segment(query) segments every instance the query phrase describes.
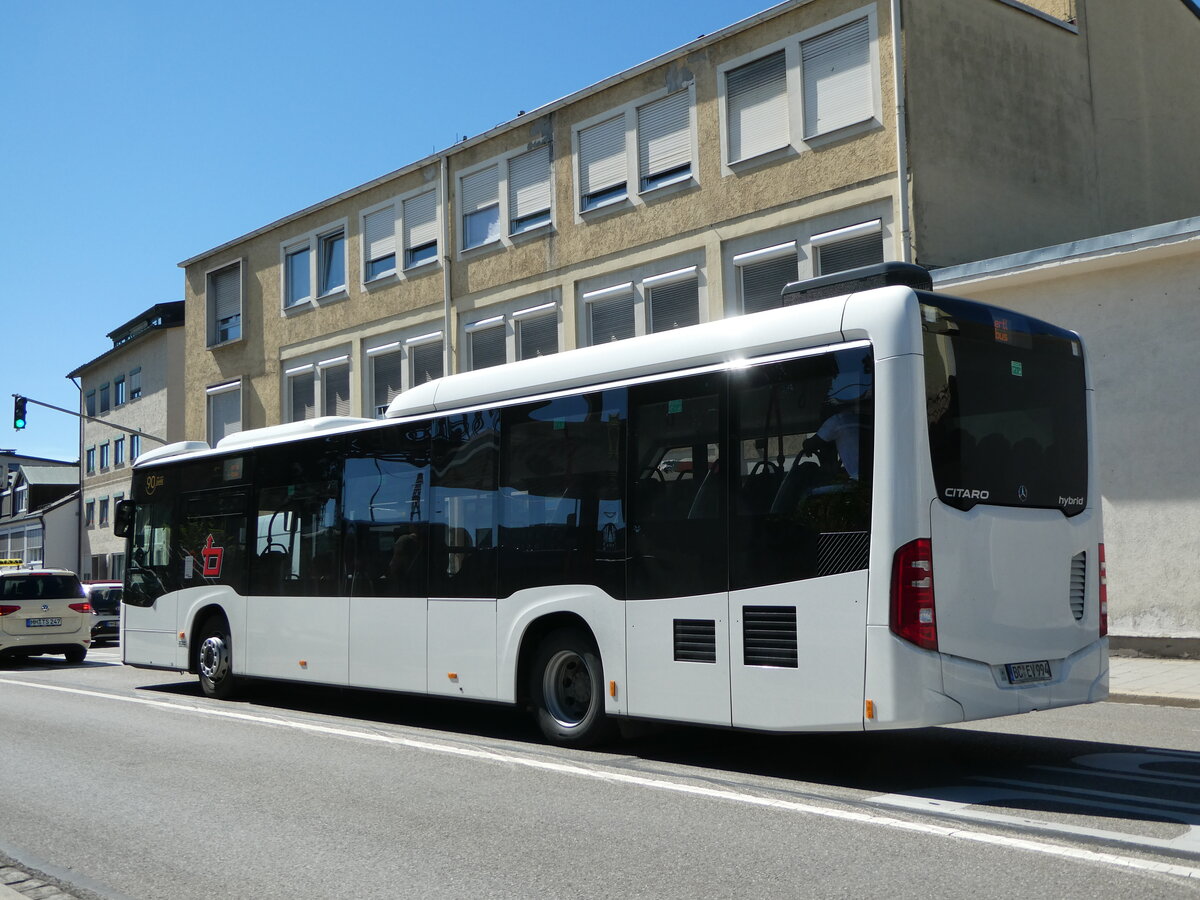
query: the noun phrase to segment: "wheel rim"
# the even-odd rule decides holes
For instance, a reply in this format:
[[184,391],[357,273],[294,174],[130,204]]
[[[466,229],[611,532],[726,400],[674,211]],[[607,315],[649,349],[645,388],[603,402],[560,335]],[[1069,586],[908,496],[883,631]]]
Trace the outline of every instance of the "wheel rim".
[[592,675],[583,657],[574,651],[560,650],[548,661],[543,676],[543,695],[547,711],[562,726],[568,728],[576,727],[587,717],[592,705]]
[[228,649],[225,641],[220,635],[211,635],[204,640],[199,650],[198,666],[202,677],[213,683],[219,682],[229,671],[229,660]]

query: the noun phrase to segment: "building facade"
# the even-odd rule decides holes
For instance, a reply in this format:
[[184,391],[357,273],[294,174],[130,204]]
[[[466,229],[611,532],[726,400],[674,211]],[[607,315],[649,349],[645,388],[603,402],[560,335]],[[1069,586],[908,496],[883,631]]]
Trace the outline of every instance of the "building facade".
[[[1200,132],[1194,85],[1200,82],[1200,18],[1181,0],[1116,3],[1094,0],[791,0],[185,261],[186,347],[185,438],[213,443],[231,432],[324,415],[378,416],[399,392],[429,378],[777,306],[786,282],[881,260],[909,260],[937,269],[1186,218],[1200,208],[1200,179],[1189,177]],[[1178,601],[1141,601],[1158,564],[1132,561],[1140,544],[1124,524],[1151,514],[1123,503],[1108,516],[1114,575],[1114,628],[1134,631],[1195,630],[1195,616]],[[1127,342],[1113,334],[1091,339],[1096,377],[1104,379],[1105,340],[1134,367]],[[1085,300],[1033,311],[1071,325]],[[1120,467],[1119,442],[1101,428],[1102,455]],[[1104,470],[1105,483],[1136,492],[1131,478]],[[1085,329],[1104,326],[1087,315]]]
[[20,561],[25,564],[52,566],[73,569],[78,544],[79,468],[75,463],[19,455],[12,451],[2,451],[0,455],[0,464],[3,468],[3,481],[0,487],[0,559]]
[[1096,470],[1103,496],[1111,631],[1116,639],[1172,639],[1178,650],[1200,657],[1200,608],[1195,589],[1200,570],[1200,483],[1195,476],[1190,449],[1200,445],[1200,421],[1193,415],[1196,374],[1194,348],[1200,340],[1200,218],[1193,218],[940,270],[934,274],[937,289],[1070,325],[1082,335],[1088,350],[1095,393]]
[[184,301],[174,301],[154,305],[107,335],[113,346],[102,355],[72,371],[68,377],[79,380],[81,399],[80,439],[82,472],[82,507],[77,554],[72,563],[83,579],[122,579],[124,572],[124,541],[112,534],[112,517],[116,504],[129,495],[132,463],[145,449],[183,437],[183,405]]

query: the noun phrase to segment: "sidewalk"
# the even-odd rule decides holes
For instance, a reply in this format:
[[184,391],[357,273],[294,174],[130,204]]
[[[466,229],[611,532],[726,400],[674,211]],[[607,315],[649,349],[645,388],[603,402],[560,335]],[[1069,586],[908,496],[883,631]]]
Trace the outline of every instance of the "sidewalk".
[[1118,702],[1135,702],[1200,708],[1200,660],[1110,656],[1110,700]]

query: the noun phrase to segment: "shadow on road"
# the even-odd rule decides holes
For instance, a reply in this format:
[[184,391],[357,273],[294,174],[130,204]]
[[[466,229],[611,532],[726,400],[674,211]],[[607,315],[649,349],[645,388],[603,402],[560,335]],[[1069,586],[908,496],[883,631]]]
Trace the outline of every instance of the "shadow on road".
[[[1149,833],[1170,842],[1185,834],[1177,853],[1200,854],[1200,753],[1099,741],[1086,741],[964,728],[928,728],[908,731],[841,734],[765,735],[694,726],[633,726],[634,735],[579,759],[646,772],[669,772],[723,786],[758,790],[802,800],[808,795],[828,798],[831,788],[865,793],[869,799],[883,797],[912,811],[943,815],[951,808],[1083,823],[1099,835],[1106,830]],[[257,682],[246,687],[240,702],[267,709],[356,720],[528,745],[528,750],[545,751],[545,745],[530,718],[510,706],[327,687]],[[145,687],[146,691],[200,698],[197,682],[186,680]],[[1197,841],[1186,836],[1196,828]]]

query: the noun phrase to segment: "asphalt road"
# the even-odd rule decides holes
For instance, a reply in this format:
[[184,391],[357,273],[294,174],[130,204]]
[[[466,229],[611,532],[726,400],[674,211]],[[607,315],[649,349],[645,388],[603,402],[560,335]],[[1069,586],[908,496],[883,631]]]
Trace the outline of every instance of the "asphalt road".
[[336,690],[260,685],[244,701],[224,703],[203,699],[192,677],[122,668],[115,650],[98,650],[77,668],[54,659],[0,668],[0,853],[78,886],[78,896],[139,898],[654,897],[1180,897],[1200,895],[1200,710],[1111,703],[958,727],[882,735],[758,736],[692,728],[658,728],[596,753],[545,746],[528,720],[511,708]]

